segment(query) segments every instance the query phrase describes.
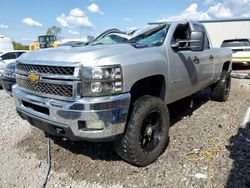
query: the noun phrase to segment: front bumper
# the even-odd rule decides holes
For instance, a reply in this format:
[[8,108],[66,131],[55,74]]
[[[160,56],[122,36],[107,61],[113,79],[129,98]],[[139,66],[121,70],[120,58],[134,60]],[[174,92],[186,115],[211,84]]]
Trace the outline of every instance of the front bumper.
[[17,79],[13,78],[2,76],[2,85],[5,90],[10,93],[12,92],[12,86],[16,84],[16,80]]
[[[101,97],[92,97],[82,98],[73,102],[55,100],[29,94],[23,91],[15,84],[13,87],[13,94],[15,101],[17,111],[21,117],[29,121],[34,126],[52,135],[65,137],[71,140],[89,140],[93,141],[108,140],[114,139],[118,135],[124,133],[130,102],[130,94],[128,93],[115,96]],[[94,123],[102,122],[103,126],[102,130],[93,130],[87,129],[84,125],[88,122]]]

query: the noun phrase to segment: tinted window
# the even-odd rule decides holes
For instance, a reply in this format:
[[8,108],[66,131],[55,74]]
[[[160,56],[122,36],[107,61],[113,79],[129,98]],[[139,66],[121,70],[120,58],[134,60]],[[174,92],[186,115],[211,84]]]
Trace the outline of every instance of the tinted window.
[[16,59],[16,57],[15,52],[10,52],[8,53],[7,53],[1,56],[3,60]]
[[222,45],[220,46],[223,47],[237,47],[246,46],[250,46],[250,44],[248,40],[246,39],[247,40],[242,39],[244,40],[227,40],[223,41]]
[[23,54],[24,53],[26,52],[16,52],[16,56],[17,58]]

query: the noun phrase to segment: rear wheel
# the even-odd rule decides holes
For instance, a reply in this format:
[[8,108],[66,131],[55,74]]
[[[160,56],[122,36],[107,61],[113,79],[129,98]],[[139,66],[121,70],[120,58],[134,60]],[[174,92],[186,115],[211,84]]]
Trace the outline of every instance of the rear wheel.
[[228,99],[231,87],[231,76],[230,72],[226,71],[223,71],[222,74],[221,78],[215,85],[212,91],[212,98],[213,100],[223,102],[228,100],[226,99]]
[[133,108],[131,116],[124,134],[117,138],[114,144],[116,150],[120,157],[132,164],[138,166],[145,166],[150,164],[156,160],[165,149],[167,145],[169,138],[168,134],[169,132],[169,116],[168,111],[166,106],[162,100],[156,97],[148,96],[141,96],[134,104],[134,108]]

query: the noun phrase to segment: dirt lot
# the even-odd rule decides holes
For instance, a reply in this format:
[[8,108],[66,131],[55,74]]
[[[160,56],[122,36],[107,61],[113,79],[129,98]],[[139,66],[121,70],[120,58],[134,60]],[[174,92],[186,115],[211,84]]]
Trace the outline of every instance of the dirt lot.
[[[247,109],[250,105],[250,80],[245,80],[233,79],[232,84],[232,91],[228,102],[224,103],[212,102],[208,90],[195,95],[194,100],[194,109],[189,109],[185,101],[179,104],[175,104],[171,109],[172,119],[172,126],[170,131],[171,139],[170,143],[167,149],[155,163],[145,168],[140,168],[134,167],[124,162],[117,156],[112,148],[112,144],[108,143],[103,144],[82,142],[76,143],[70,142],[66,140],[54,140],[52,144],[52,170],[47,187],[217,187],[250,187],[250,124],[246,127],[241,126],[242,119]],[[45,173],[47,160],[47,142],[42,132],[32,127],[26,122],[20,119],[15,112],[13,99],[1,90],[0,93],[0,112],[1,116],[0,129],[0,167],[1,171],[0,176],[0,187],[40,187]]]

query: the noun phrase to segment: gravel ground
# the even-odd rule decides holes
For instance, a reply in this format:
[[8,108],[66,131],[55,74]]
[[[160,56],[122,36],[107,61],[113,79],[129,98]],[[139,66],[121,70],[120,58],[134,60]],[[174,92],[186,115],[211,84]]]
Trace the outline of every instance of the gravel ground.
[[[154,164],[141,168],[134,167],[121,160],[115,153],[110,143],[103,143],[71,142],[67,140],[53,140],[52,145],[52,170],[47,187],[217,187],[250,187],[250,125],[244,126],[240,125],[247,109],[250,105],[250,80],[242,80],[232,79],[232,90],[230,96],[229,101],[225,103],[212,102],[209,97],[209,91],[204,91],[194,96],[194,105],[193,109],[189,109],[186,100],[171,106],[170,110],[172,119],[172,125],[170,131],[170,143],[167,149]],[[0,187],[39,187],[43,181],[47,160],[47,141],[42,132],[32,127],[26,122],[20,119],[15,112],[13,99],[1,90],[0,93],[0,112],[1,116],[0,129],[0,168],[2,172],[0,174]]]

